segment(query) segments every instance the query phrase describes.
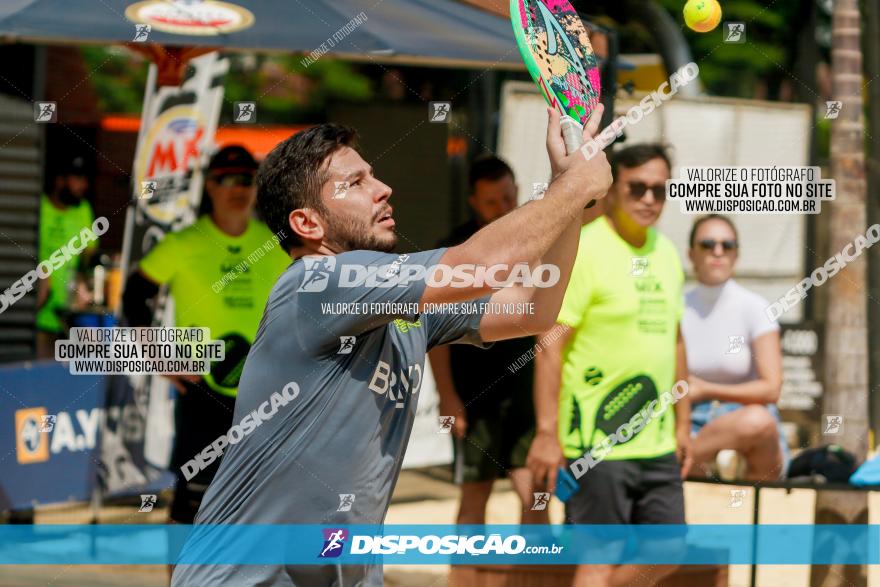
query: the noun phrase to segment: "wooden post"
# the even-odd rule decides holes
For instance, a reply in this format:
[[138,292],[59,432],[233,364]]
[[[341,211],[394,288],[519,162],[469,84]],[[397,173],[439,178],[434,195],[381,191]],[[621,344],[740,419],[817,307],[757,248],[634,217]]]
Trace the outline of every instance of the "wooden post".
[[[832,121],[831,144],[831,175],[836,181],[836,200],[823,204],[831,213],[829,256],[838,252],[866,229],[866,190],[864,141],[862,53],[860,42],[861,17],[857,0],[834,0],[832,23],[832,98],[843,103],[838,117]],[[866,457],[868,442],[867,293],[866,256],[862,254],[823,286],[828,289],[827,325],[825,331],[825,393],[823,399],[823,413],[843,416],[843,430],[837,436],[826,436],[825,440],[842,446],[855,454],[860,461]],[[862,493],[820,491],[816,503],[816,523],[867,524],[867,499]],[[817,565],[812,568],[811,587],[868,585],[865,566]]]

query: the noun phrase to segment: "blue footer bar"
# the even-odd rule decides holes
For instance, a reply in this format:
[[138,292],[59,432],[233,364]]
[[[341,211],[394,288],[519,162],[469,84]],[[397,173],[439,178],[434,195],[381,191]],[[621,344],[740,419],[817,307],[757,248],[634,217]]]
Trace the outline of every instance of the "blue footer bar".
[[880,526],[876,525],[614,525],[598,526],[576,525],[360,525],[338,526],[310,525],[191,525],[66,525],[0,526],[0,564],[148,564],[277,564],[300,565],[325,564],[488,564],[518,565],[623,564],[880,564]]

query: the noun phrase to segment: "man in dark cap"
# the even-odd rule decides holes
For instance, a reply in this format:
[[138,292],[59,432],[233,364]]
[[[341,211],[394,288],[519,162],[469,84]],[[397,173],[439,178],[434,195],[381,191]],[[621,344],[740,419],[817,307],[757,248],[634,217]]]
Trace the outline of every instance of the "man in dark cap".
[[171,467],[178,477],[175,495],[170,514],[172,521],[191,524],[205,492],[219,465],[219,459],[200,471],[192,463],[195,456],[230,429],[241,369],[257,330],[268,295],[277,279],[291,261],[278,242],[282,235],[273,235],[263,223],[252,217],[256,196],[255,175],[258,164],[243,146],[226,146],[212,157],[206,173],[205,196],[209,201],[208,212],[182,231],[168,234],[140,262],[138,270],[128,280],[123,298],[123,311],[130,326],[150,326],[153,320],[147,301],[157,294],[161,285],[168,285],[175,302],[175,324],[179,327],[210,327],[211,338],[225,342],[225,360],[212,363],[211,372],[203,376],[187,375],[169,377],[178,392],[175,408],[175,439]]
[[[89,183],[84,157],[78,156],[66,162],[55,177],[52,192],[41,197],[40,208],[39,260],[48,260],[53,253],[69,243],[70,239],[79,233],[84,228],[93,226],[94,216],[91,206],[85,198]],[[65,314],[69,311],[74,293],[78,286],[77,275],[83,257],[95,250],[97,243],[93,242],[80,254],[74,254],[60,267],[54,270],[48,278],[40,281],[38,288],[38,310],[36,319],[38,358],[50,358],[54,356],[54,341],[63,334],[65,326]]]

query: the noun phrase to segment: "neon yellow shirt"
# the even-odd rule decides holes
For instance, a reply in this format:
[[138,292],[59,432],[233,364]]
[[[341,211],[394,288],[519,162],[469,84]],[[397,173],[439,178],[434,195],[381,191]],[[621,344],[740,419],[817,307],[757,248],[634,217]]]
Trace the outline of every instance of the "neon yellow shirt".
[[140,261],[140,269],[149,279],[161,284],[168,284],[174,300],[176,325],[180,327],[209,327],[212,339],[225,341],[226,353],[225,361],[213,362],[210,374],[205,375],[205,381],[214,391],[235,397],[244,361],[256,334],[269,294],[277,279],[292,261],[263,223],[252,219],[244,233],[237,237],[227,235],[216,226],[208,215],[203,215],[192,225],[179,232],[169,234]]
[[[94,221],[94,215],[91,207],[87,201],[81,201],[79,205],[61,210],[55,207],[46,195],[42,195],[40,201],[39,246],[39,261],[48,261],[52,253],[67,245],[72,237],[79,234],[83,228],[90,227]],[[37,328],[46,332],[59,333],[63,332],[63,324],[59,313],[66,311],[69,306],[69,284],[73,285],[79,265],[79,255],[73,255],[68,261],[51,273],[49,291],[46,301],[37,313],[36,320]],[[92,249],[97,246],[97,242],[91,242],[86,250]]]
[[[677,252],[671,242],[651,228],[642,248],[632,247],[618,235],[605,216],[583,227],[570,282],[557,321],[576,329],[564,350],[559,412],[559,433],[565,456],[576,459],[597,445],[664,392],[669,392],[674,384],[678,324],[683,311],[683,273]],[[605,457],[607,461],[652,458],[673,452],[676,448],[674,408],[670,406],[624,442],[619,442]]]

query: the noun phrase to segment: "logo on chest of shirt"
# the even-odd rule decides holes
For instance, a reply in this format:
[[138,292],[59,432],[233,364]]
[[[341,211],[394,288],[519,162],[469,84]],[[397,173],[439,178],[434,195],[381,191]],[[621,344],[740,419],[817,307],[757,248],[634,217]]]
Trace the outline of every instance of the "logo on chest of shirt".
[[392,322],[399,333],[408,333],[410,329],[423,327],[419,319],[413,322],[409,322],[402,319],[397,319]]
[[663,293],[662,282],[654,277],[646,276],[636,281],[635,285],[636,289],[639,293]]
[[388,394],[388,399],[395,402],[395,408],[404,408],[407,393],[413,394],[417,393],[421,385],[423,377],[422,365],[418,364],[410,365],[405,369],[401,369],[396,373],[392,371],[390,364],[380,360],[373,373],[369,386],[370,390],[380,395]]
[[232,257],[221,262],[220,269],[221,274],[235,273],[236,274],[245,273],[249,272],[249,265],[245,260]]
[[643,256],[633,256],[631,259],[631,264],[629,276],[635,278],[634,283],[637,292],[641,294],[663,293],[664,290],[661,282],[651,269],[650,258]]

